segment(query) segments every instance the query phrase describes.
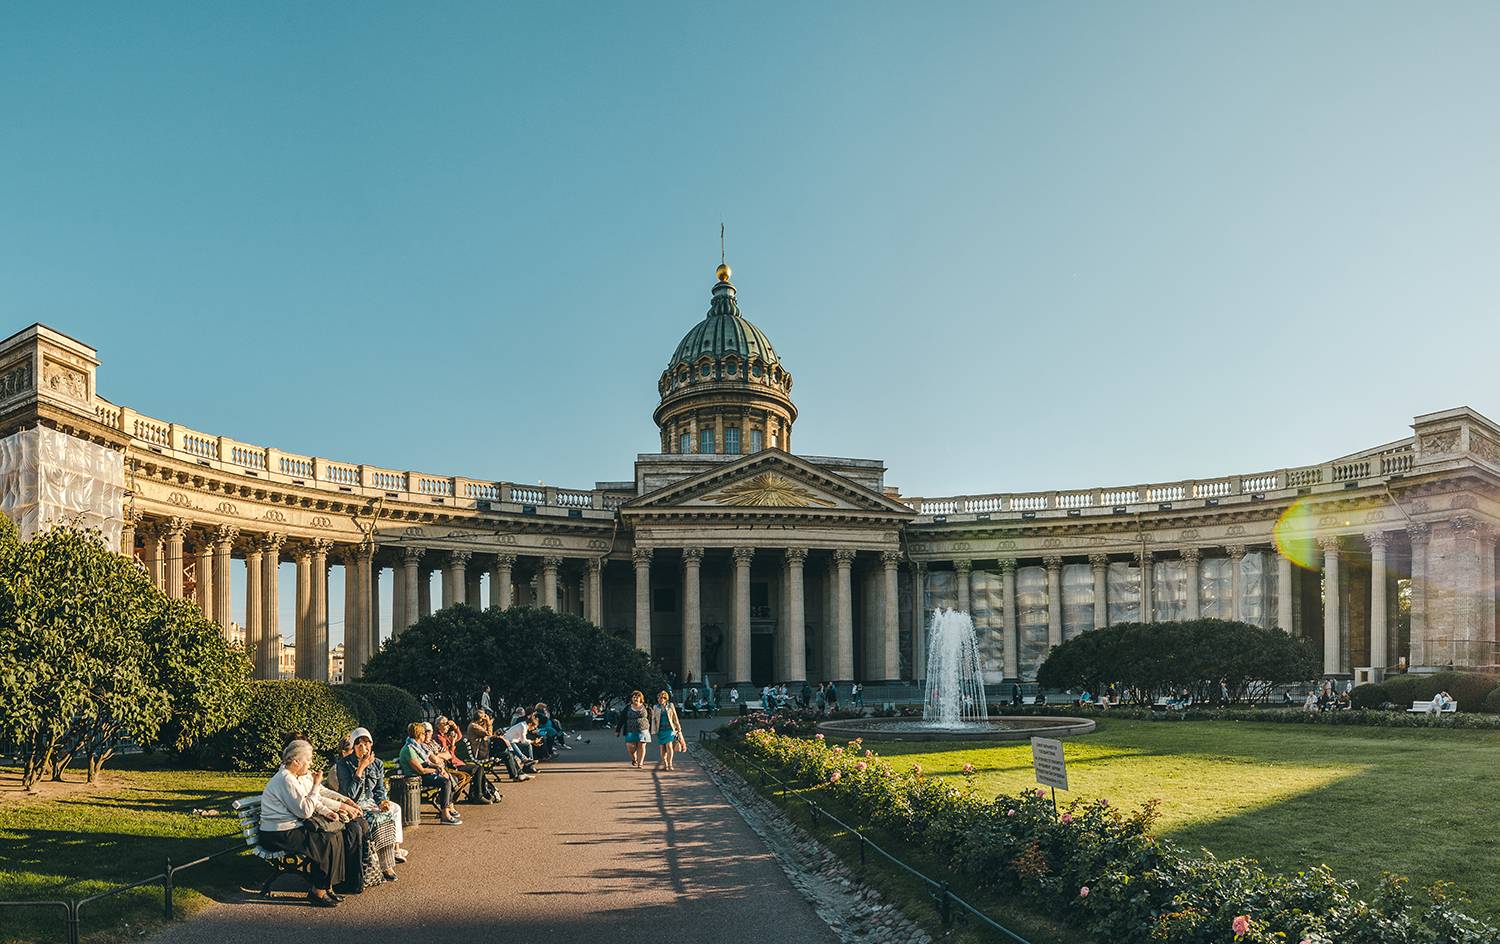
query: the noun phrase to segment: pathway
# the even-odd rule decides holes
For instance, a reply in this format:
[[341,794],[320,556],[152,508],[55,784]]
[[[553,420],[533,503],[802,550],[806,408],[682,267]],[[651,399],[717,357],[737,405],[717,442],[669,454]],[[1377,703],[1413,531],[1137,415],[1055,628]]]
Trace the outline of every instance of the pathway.
[[420,829],[408,831],[406,845],[412,852],[395,885],[381,885],[330,910],[308,906],[295,879],[283,878],[270,902],[252,894],[265,874],[257,862],[244,861],[250,893],[212,907],[160,934],[158,944],[254,944],[274,940],[341,942],[413,939],[411,931],[438,932],[440,942],[505,940],[590,944],[659,944],[666,939],[705,942],[744,940],[799,944],[831,944],[836,938],[791,885],[774,858],[688,754],[671,773],[628,768],[622,742],[609,732],[595,732],[528,783],[501,785],[506,799],[492,806],[461,805],[466,823],[457,827],[439,826],[429,812]]

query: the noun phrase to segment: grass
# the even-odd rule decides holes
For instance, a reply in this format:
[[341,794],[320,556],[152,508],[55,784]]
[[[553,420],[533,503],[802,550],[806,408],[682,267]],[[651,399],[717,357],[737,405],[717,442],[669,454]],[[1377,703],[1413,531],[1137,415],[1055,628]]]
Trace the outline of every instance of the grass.
[[[1058,792],[1058,800],[1104,798],[1127,809],[1156,798],[1162,803],[1158,833],[1190,849],[1205,848],[1220,856],[1250,856],[1274,870],[1290,871],[1325,862],[1339,877],[1356,880],[1369,895],[1384,871],[1407,875],[1417,887],[1447,880],[1473,902],[1472,912],[1492,923],[1500,919],[1500,845],[1495,843],[1494,811],[1500,808],[1500,732],[1443,731],[1224,722],[1155,722],[1102,719],[1096,733],[1065,742],[1070,792]],[[895,763],[919,763],[928,774],[960,776],[964,763],[974,764],[977,788],[991,796],[1035,786],[1029,746],[974,747],[964,742],[888,742],[866,744]]]
[[[233,798],[260,792],[266,775],[158,769],[149,758],[130,757],[106,769],[103,783],[92,789],[47,790],[35,798],[11,789],[0,796],[0,899],[80,899],[162,871],[167,857],[180,864],[240,841],[237,821],[228,811]],[[80,913],[84,939],[99,942],[135,939],[162,920],[162,887],[157,883],[85,906]],[[250,873],[263,872],[242,856],[230,855],[177,875],[174,902],[180,915],[205,905],[212,893],[238,888]],[[62,908],[47,909],[0,909],[0,943],[65,940]],[[0,767],[0,775],[13,787],[15,769]],[[195,816],[193,809],[221,810],[218,817]],[[80,779],[79,771],[69,771],[70,779]]]
[[[760,787],[757,773],[732,751],[714,745],[716,756],[765,796],[776,802],[791,819],[808,829],[856,875],[935,939],[950,944],[990,944],[1002,938],[997,932],[981,926],[954,905],[953,912],[957,919],[951,929],[943,928],[929,886],[870,851],[861,865],[858,840],[826,819],[813,826],[807,807],[791,797],[811,789],[791,790],[784,801],[775,786]],[[1093,938],[1020,905],[992,890],[983,890],[952,874],[946,860],[909,846],[893,835],[874,827],[861,829],[869,839],[923,873],[938,880],[950,880],[954,893],[1028,941],[1051,944],[1092,944]],[[826,790],[816,791],[816,802],[844,821],[859,826],[859,817]]]

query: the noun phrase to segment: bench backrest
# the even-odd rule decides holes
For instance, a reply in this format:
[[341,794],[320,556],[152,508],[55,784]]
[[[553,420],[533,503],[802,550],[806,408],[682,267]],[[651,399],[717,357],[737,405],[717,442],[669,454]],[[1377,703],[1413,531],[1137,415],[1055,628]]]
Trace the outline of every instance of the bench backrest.
[[247,845],[253,848],[258,845],[258,840],[261,799],[259,795],[239,798],[232,803],[232,808],[235,812],[238,819],[241,831]]
[[[1434,704],[1432,699],[1423,699],[1413,701],[1412,706],[1412,710],[1431,710]],[[1456,712],[1457,702],[1455,701],[1443,706],[1441,710],[1447,712]]]

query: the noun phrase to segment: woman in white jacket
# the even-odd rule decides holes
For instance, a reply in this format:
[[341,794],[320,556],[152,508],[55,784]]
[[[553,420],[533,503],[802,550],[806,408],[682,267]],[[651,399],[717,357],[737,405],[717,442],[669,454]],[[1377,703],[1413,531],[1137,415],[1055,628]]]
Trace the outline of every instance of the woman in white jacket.
[[[355,837],[334,825],[347,820],[344,830],[356,823],[355,831],[362,833],[363,816],[358,807],[322,786],[322,772],[310,773],[313,748],[306,740],[293,740],[283,750],[283,763],[262,791],[258,840],[264,848],[283,851],[306,857],[310,863],[314,889],[308,896],[312,905],[334,907],[340,899],[332,885],[346,883],[346,875],[361,876],[361,862],[348,862],[347,848]],[[361,847],[363,836],[357,837]]]
[[681,735],[681,724],[675,707],[672,703],[668,692],[662,690],[657,697],[657,705],[651,709],[651,732],[662,756],[656,769],[672,770],[676,743]]

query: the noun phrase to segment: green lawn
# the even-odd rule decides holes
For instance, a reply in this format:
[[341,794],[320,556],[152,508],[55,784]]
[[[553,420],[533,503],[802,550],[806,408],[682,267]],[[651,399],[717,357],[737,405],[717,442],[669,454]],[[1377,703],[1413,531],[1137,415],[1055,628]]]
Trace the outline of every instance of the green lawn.
[[[239,840],[238,823],[227,811],[233,798],[260,792],[266,775],[154,769],[145,758],[128,758],[116,769],[106,769],[106,784],[95,790],[72,790],[54,797],[32,798],[11,789],[0,794],[0,899],[82,898],[162,871],[167,857],[179,864],[221,849]],[[83,907],[80,924],[86,940],[119,940],[138,937],[142,929],[162,919],[162,888],[155,884]],[[267,875],[262,864],[234,854],[179,874],[174,899],[180,914],[206,902],[203,892],[238,887],[250,877]],[[0,908],[0,943],[64,940],[62,909],[20,911]],[[195,808],[221,810],[219,817],[201,817],[190,812]],[[13,789],[17,781],[10,775],[4,785]],[[79,779],[82,773],[70,770],[69,779]],[[14,775],[14,769],[0,768],[0,774]]]
[[[1224,722],[1155,722],[1102,719],[1096,733],[1064,742],[1071,790],[1058,800],[1106,798],[1117,806],[1134,807],[1153,798],[1162,801],[1159,833],[1191,849],[1205,848],[1220,856],[1250,856],[1277,870],[1293,871],[1320,862],[1372,892],[1383,870],[1408,875],[1417,886],[1448,880],[1473,900],[1475,912],[1493,922],[1500,918],[1500,825],[1500,732],[1443,731]],[[1029,745],[973,748],[962,742],[891,742],[867,745],[893,761],[921,764],[926,773],[960,776],[964,763],[974,764],[978,787],[987,794],[1010,793],[1034,784]]]

